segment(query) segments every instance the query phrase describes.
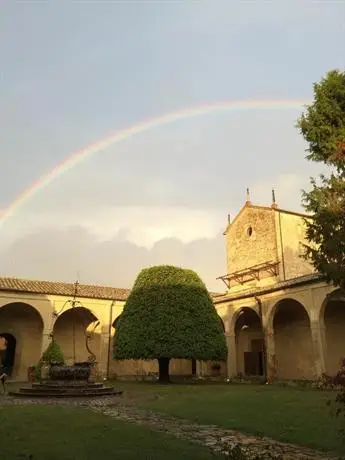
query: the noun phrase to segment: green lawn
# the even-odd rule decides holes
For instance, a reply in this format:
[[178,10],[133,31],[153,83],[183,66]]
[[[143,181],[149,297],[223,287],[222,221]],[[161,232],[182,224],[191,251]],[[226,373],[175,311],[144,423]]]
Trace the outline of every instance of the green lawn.
[[105,460],[143,460],[147,459],[154,460],[211,460],[216,458],[205,449],[196,445],[169,437],[146,428],[120,422],[109,417],[87,411],[86,409],[62,406],[6,406],[0,408],[0,460],[15,460],[19,459],[34,460],[92,460],[96,459]]
[[133,399],[138,405],[155,411],[189,419],[200,423],[213,424],[245,432],[272,437],[274,439],[312,447],[321,450],[335,451],[345,455],[345,446],[342,442],[338,432],[340,421],[330,416],[330,409],[326,404],[327,400],[335,397],[335,393],[323,392],[291,387],[281,387],[273,385],[235,385],[215,384],[205,385],[201,384],[161,386],[156,384],[115,382],[114,385],[124,390],[125,397]]

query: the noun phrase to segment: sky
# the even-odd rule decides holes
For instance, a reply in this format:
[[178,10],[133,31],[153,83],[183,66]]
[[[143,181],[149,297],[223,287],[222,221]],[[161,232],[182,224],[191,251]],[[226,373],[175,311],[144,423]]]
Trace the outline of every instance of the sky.
[[[313,100],[312,85],[333,68],[344,69],[345,1],[276,0],[272,1],[187,0],[181,1],[128,1],[2,2],[0,20],[0,216],[25,191],[77,151],[137,123],[172,112],[222,101],[277,100]],[[227,273],[224,235],[228,212],[233,218],[244,204],[246,187],[250,187],[251,201],[256,204],[271,205],[271,188],[275,187],[278,206],[301,211],[301,189],[308,187],[309,177],[319,173],[318,167],[305,159],[305,144],[295,125],[303,109],[303,102],[294,109],[281,106],[273,110],[261,106],[246,110],[223,110],[178,120],[137,134],[87,157],[26,200],[0,228],[0,276],[100,284],[130,288],[138,272],[146,266],[167,263],[191,268],[197,271],[210,289],[221,292],[226,288],[216,278]]]

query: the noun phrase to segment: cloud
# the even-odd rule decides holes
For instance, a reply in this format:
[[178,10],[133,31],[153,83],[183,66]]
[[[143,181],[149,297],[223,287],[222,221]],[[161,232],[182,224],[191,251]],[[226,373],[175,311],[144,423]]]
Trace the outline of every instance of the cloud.
[[98,238],[84,228],[78,226],[62,230],[47,230],[25,236],[17,240],[2,253],[1,260],[1,275],[40,279],[60,280],[72,282],[78,277],[82,283],[104,284],[119,287],[131,287],[138,272],[146,266],[158,264],[172,264],[186,267],[196,270],[211,289],[222,292],[225,290],[221,283],[214,278],[224,274],[225,248],[223,235],[219,232],[214,238],[200,238],[185,244],[176,238],[163,238],[148,249],[125,240],[126,230],[121,231],[114,237],[107,241],[100,242]]
[[[281,206],[295,211],[302,211],[300,190],[307,185],[306,177],[295,173],[285,173],[287,174],[282,174],[273,179],[271,183],[271,189],[275,189],[276,203]],[[262,182],[255,183],[251,191],[251,195],[254,201],[258,200],[260,204],[268,203],[267,202],[269,188],[266,181]]]
[[[126,287],[132,284],[138,271],[145,266],[160,263],[171,263],[192,268],[198,271],[211,290],[223,290],[222,284],[214,279],[227,271],[224,242],[221,234],[226,225],[228,212],[233,217],[238,213],[245,200],[245,187],[250,187],[252,203],[266,206],[271,204],[271,188],[275,187],[278,206],[300,211],[300,188],[306,186],[310,169],[303,168],[303,143],[292,127],[293,113],[252,113],[231,114],[187,121],[181,125],[167,126],[155,132],[143,134],[86,160],[55,181],[24,206],[1,228],[0,249],[0,268],[3,276],[17,276],[74,281],[79,271],[80,281]],[[284,157],[284,171],[280,165]]]
[[[79,275],[81,282],[87,283],[106,284],[121,287],[130,287],[139,271],[146,266],[158,264],[172,264],[191,268],[197,271],[211,290],[224,291],[223,285],[215,278],[226,273],[226,263],[225,242],[222,233],[226,225],[227,209],[190,209],[186,207],[105,207],[89,213],[70,214],[54,211],[39,214],[33,213],[22,214],[16,229],[12,224],[11,239],[2,238],[1,259],[0,267],[2,276],[18,276],[22,277],[72,281]],[[300,210],[298,189],[304,184],[305,178],[296,174],[287,173],[277,176],[272,183],[259,182],[254,184],[251,190],[253,204],[270,205],[271,185],[276,186],[278,205],[293,210]],[[237,207],[232,206],[229,210],[233,218],[239,211],[244,201]],[[23,223],[28,226],[25,230]]]

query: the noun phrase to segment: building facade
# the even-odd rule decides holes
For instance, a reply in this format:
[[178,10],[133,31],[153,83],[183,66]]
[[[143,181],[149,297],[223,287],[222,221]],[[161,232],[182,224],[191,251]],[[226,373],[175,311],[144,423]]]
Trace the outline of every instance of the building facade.
[[326,283],[319,274],[315,273],[312,266],[302,258],[305,239],[305,219],[310,218],[302,214],[279,209],[274,202],[270,207],[254,206],[248,200],[235,219],[229,223],[224,233],[226,240],[228,273],[220,278],[226,285],[227,293],[214,299],[216,307],[225,324],[229,352],[227,366],[228,375],[265,375],[270,379],[283,379],[310,380],[317,378],[323,373],[333,375],[339,370],[345,357],[345,293]]
[[[279,209],[274,202],[271,207],[256,206],[247,201],[237,216],[229,222],[224,234],[226,240],[227,274],[218,277],[225,285],[225,294],[212,294],[217,311],[223,322],[229,350],[227,364],[221,363],[220,374],[231,377],[238,375],[256,376],[261,375],[271,379],[315,379],[323,373],[335,374],[340,367],[345,356],[345,293],[326,283],[302,257],[306,215]],[[112,359],[112,343],[116,328],[116,320],[121,315],[129,290],[85,285],[76,286],[66,283],[21,280],[12,278],[0,278],[0,350],[2,363],[12,369],[12,379],[26,380],[29,367],[36,364],[53,337],[61,347],[67,362],[86,361],[90,355],[95,357],[100,375],[112,378],[144,378],[158,373],[157,361],[116,361]],[[218,363],[172,360],[170,368],[171,374],[210,376]]]

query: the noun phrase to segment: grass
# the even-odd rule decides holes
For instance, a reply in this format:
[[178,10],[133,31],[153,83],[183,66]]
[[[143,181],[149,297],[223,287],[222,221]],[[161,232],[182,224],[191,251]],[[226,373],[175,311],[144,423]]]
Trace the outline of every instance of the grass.
[[157,384],[116,382],[115,386],[124,390],[126,397],[134,400],[139,406],[163,413],[207,424],[214,424],[224,427],[258,435],[268,436],[278,440],[311,447],[317,449],[345,454],[345,447],[339,434],[340,420],[333,417],[330,413],[330,409],[326,404],[328,400],[336,398],[334,393],[291,387],[281,387],[273,385],[251,385],[201,384],[161,386]]
[[117,421],[104,415],[88,412],[81,408],[61,406],[6,406],[0,408],[0,460],[47,460],[93,460],[98,458],[104,460],[177,460],[211,460],[215,458],[209,451],[196,445],[155,432],[147,428]]
[[[213,424],[223,427],[254,434],[345,455],[345,446],[339,433],[341,419],[335,419],[330,413],[327,401],[335,398],[335,394],[302,388],[271,385],[184,384],[163,385],[148,383],[124,382],[117,381],[112,383],[124,391],[124,398],[133,402],[140,407],[206,424]],[[60,407],[0,407],[0,460],[22,458],[18,454],[32,451],[35,455],[34,460],[45,459],[52,450],[51,459],[90,459],[97,455],[104,460],[109,458],[138,459],[207,459],[212,458],[208,452],[196,446],[156,433],[145,428],[121,423],[101,415],[91,413],[87,418],[84,409]]]

